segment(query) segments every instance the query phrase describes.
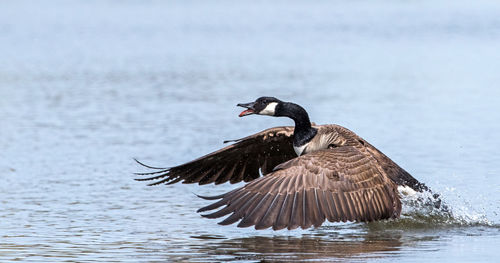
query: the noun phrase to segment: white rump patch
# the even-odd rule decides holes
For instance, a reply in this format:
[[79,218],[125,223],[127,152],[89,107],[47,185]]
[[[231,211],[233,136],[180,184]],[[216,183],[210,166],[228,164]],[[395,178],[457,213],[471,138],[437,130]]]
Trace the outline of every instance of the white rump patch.
[[398,191],[404,196],[413,196],[417,194],[417,192],[408,186],[404,185],[406,186],[398,186]]
[[263,115],[267,115],[274,116],[275,114],[275,109],[278,103],[276,102],[271,102],[261,111],[257,114]]

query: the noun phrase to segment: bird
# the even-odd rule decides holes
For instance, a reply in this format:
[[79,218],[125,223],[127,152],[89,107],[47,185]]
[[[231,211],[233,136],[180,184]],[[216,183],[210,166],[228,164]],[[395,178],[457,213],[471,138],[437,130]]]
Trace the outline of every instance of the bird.
[[275,117],[286,117],[294,120],[294,126],[285,126],[270,128],[249,136],[235,140],[224,141],[230,145],[189,162],[169,168],[152,167],[136,160],[141,165],[154,171],[135,174],[146,177],[137,178],[138,181],[154,181],[148,185],[183,183],[198,185],[246,182],[243,186],[218,196],[198,196],[214,203],[201,208],[197,212],[213,211],[201,215],[207,218],[227,217],[218,224],[227,225],[238,222],[238,227],[253,227],[258,230],[270,228],[274,230],[319,227],[327,220],[331,222],[367,222],[400,218],[402,206],[400,193],[401,189],[416,192],[431,191],[426,185],[420,182],[380,151],[358,135],[348,129],[336,124],[317,125],[311,122],[305,109],[296,103],[282,101],[274,97],[260,97],[253,102],[236,104],[244,109],[238,116],[263,115]]

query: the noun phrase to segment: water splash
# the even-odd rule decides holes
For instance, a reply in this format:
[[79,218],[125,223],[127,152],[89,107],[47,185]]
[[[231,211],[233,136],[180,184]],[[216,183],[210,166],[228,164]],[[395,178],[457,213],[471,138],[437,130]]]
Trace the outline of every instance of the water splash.
[[369,228],[392,228],[415,229],[428,229],[478,226],[500,228],[500,225],[492,222],[487,218],[486,214],[477,211],[478,208],[473,206],[465,200],[451,203],[447,202],[446,196],[435,194],[431,192],[423,192],[410,195],[403,195],[402,198],[403,207],[400,218],[396,220],[374,222],[369,224]]

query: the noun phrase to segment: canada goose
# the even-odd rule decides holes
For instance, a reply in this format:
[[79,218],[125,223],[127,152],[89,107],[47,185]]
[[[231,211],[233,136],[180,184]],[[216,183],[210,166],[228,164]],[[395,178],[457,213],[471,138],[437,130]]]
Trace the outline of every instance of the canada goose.
[[364,222],[385,219],[399,218],[401,210],[401,203],[397,186],[403,186],[419,192],[429,190],[426,186],[419,182],[380,151],[350,130],[338,125],[312,125],[308,115],[302,106],[289,102],[284,102],[273,97],[262,97],[253,102],[236,105],[246,108],[238,115],[241,117],[253,114],[292,118],[296,127],[274,127],[238,140],[230,141],[235,143],[185,164],[169,168],[158,168],[140,164],[158,171],[138,175],[154,175],[137,181],[158,180],[148,185],[171,184],[176,182],[206,184],[212,183],[219,184],[226,182],[235,183],[243,181],[249,182],[244,186],[224,194],[210,197],[199,196],[208,200],[220,200],[197,211],[203,212],[224,207],[217,211],[203,216],[209,218],[217,218],[230,215],[219,224],[226,225],[240,221],[237,227],[246,227],[253,226],[257,229],[273,228],[274,230],[316,227],[320,226],[326,219],[332,222],[360,221]]

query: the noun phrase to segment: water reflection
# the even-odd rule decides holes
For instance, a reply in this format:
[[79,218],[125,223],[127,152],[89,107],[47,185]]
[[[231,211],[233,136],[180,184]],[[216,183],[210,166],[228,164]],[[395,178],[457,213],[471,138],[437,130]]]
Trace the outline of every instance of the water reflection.
[[252,260],[256,259],[279,260],[293,260],[298,261],[315,259],[316,260],[338,258],[349,258],[362,256],[369,253],[371,257],[378,257],[372,253],[379,252],[384,252],[397,251],[402,244],[397,236],[389,239],[380,239],[369,237],[361,241],[353,240],[331,241],[316,237],[301,237],[301,238],[291,237],[252,237],[221,242],[215,248],[216,253],[222,255],[233,255],[237,258],[240,258]]
[[383,223],[383,228],[380,222],[365,224],[345,224],[325,226],[310,231],[306,234],[293,236],[294,232],[280,232],[273,236],[253,236],[233,238],[227,238],[221,235],[196,235],[190,237],[190,246],[169,246],[168,252],[165,256],[167,261],[173,261],[190,260],[206,262],[235,261],[276,261],[281,262],[326,261],[330,262],[363,261],[368,259],[401,258],[408,254],[413,254],[417,251],[438,251],[458,236],[478,235],[478,233],[493,233],[500,234],[500,227],[496,225],[490,226],[469,226],[445,225],[437,226],[429,223],[426,228],[421,225],[415,228],[411,222],[402,222],[394,221]]
[[276,235],[272,236],[256,236],[228,239],[221,236],[203,235],[191,237],[196,245],[191,246],[189,256],[176,253],[168,253],[168,260],[196,259],[203,261],[231,261],[235,260],[252,261],[308,261],[349,261],[354,260],[386,257],[400,255],[399,251],[406,247],[414,247],[420,241],[432,241],[438,239],[438,235],[432,234],[407,236],[402,230],[386,231],[373,230],[365,224],[349,224],[345,226],[328,226],[317,229],[312,233],[299,236]]

